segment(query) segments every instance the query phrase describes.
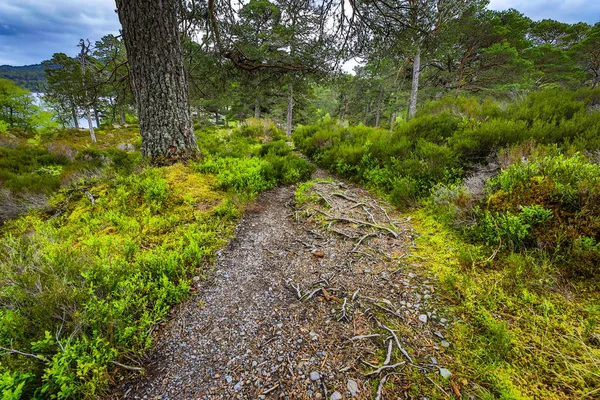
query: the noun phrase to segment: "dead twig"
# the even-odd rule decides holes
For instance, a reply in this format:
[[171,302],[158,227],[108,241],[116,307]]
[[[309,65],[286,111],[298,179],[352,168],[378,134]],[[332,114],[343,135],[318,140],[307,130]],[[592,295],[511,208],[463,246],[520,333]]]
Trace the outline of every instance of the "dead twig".
[[125,369],[135,371],[144,371],[144,369],[143,368],[130,366],[114,361],[111,360],[110,363],[111,363]]
[[263,395],[266,395],[272,392],[277,389],[280,385],[279,383],[270,388],[262,392]]
[[359,202],[357,200],[350,197],[344,194],[339,192],[332,193],[333,196],[336,196],[355,203]]
[[426,378],[427,379],[437,387],[445,396],[450,397],[450,395],[441,387],[428,376],[426,375],[424,375]]
[[0,350],[4,351],[5,353],[3,354],[15,354],[24,356],[36,359],[43,362],[47,361],[45,358],[34,354],[28,353],[23,352],[15,349],[11,349],[3,347],[0,346]]
[[307,294],[303,295],[301,299],[303,301],[307,301],[311,299],[314,295],[320,291],[324,290],[323,289],[322,287],[316,289],[307,296]]
[[349,339],[351,341],[359,340],[376,337],[382,336],[379,334],[369,334],[367,335],[361,335],[355,336]]
[[379,225],[366,221],[357,220],[352,218],[339,217],[335,217],[323,211],[317,209],[318,212],[326,216],[330,220],[357,224],[358,225],[363,225],[370,226],[377,229],[385,231],[391,234],[394,238],[398,238],[398,233],[391,229],[387,227]]
[[370,376],[375,375],[380,373],[386,369],[391,369],[396,368],[405,364],[406,362],[404,361],[402,362],[391,365],[384,365],[371,372],[367,374],[364,375],[366,376]]
[[339,319],[338,317],[338,322],[345,318],[346,321],[350,321],[346,312],[347,298],[345,297],[343,301],[343,304],[341,310],[341,315]]
[[390,363],[392,354],[393,346],[393,341],[390,339],[388,343],[388,350],[386,358],[383,364],[383,365],[387,365]]
[[375,399],[377,400],[381,400],[382,398],[382,391],[383,387],[386,382],[388,378],[388,375],[386,375],[381,378],[377,389],[377,393]]
[[368,233],[370,234],[363,235],[359,240],[351,251],[351,253],[356,251],[363,241],[369,237],[376,236],[378,235],[375,233]]
[[326,202],[328,206],[332,209],[334,208],[324,195],[322,195],[319,191],[315,190],[314,192],[322,199]]
[[302,294],[300,289],[300,285],[294,286],[293,281],[290,285],[295,291],[298,298],[299,299],[303,298],[302,297]]
[[380,323],[379,322],[380,327],[390,332],[395,340],[397,346],[404,356],[408,359],[410,363],[414,363],[412,359],[406,350],[402,347],[398,338],[395,332],[391,329],[384,325]]

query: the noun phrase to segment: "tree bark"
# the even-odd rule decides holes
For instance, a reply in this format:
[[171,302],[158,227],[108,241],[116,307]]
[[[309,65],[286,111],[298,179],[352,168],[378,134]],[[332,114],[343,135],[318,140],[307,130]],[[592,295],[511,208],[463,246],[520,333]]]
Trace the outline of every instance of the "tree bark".
[[92,118],[91,111],[88,107],[87,112],[87,117],[90,135],[93,143],[96,143],[96,138],[93,123]]
[[260,117],[261,112],[260,105],[260,100],[258,96],[257,96],[255,100],[254,114],[254,118],[259,119]]
[[74,123],[74,125],[76,129],[80,129],[79,122],[77,115],[76,109],[74,105],[72,103],[71,106],[71,110]]
[[421,47],[420,42],[417,46],[416,52],[414,58],[413,68],[412,75],[412,84],[409,103],[408,112],[408,119],[411,119],[415,116],[417,107],[418,90],[420,74],[421,54]]
[[100,127],[100,120],[99,113],[97,109],[94,109],[94,115],[96,123],[96,127]]
[[344,94],[343,98],[343,102],[341,111],[340,116],[340,121],[345,122],[346,112],[347,112],[348,98],[347,94]]
[[369,114],[370,112],[370,103],[371,102],[367,101],[365,109],[364,124],[366,126],[367,126]]
[[120,118],[120,122],[121,124],[125,124],[126,122],[126,118],[125,113],[122,107],[121,109],[120,107],[119,112]]
[[287,122],[286,131],[287,137],[291,137],[292,131],[293,108],[293,86],[290,82],[289,91],[288,101],[287,118]]
[[189,104],[188,84],[184,67],[177,15],[179,4],[179,0],[117,0],[118,14],[123,29],[122,32],[131,71],[133,89],[136,101],[142,139],[142,154],[155,161],[185,158],[197,152],[198,148],[194,134]]
[[377,128],[379,127],[381,114],[381,105],[383,93],[383,88],[380,86],[377,103],[376,115],[375,126]]

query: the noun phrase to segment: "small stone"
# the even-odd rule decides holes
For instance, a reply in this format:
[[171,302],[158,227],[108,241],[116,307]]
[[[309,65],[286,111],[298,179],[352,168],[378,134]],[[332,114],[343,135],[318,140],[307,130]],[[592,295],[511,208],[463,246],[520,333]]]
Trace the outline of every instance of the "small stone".
[[427,323],[428,318],[426,314],[422,314],[418,316],[419,321],[424,322],[422,323]]
[[194,276],[193,279],[194,282],[196,282],[200,281],[200,277],[198,276]]
[[334,391],[336,392],[333,392],[330,398],[330,400],[341,400],[343,398],[341,393],[337,392],[339,391]]
[[436,336],[440,338],[440,339],[444,339],[444,337],[442,333],[438,331],[435,331],[434,334]]
[[233,379],[231,376],[225,376],[225,379],[227,383],[231,383]]
[[439,372],[441,377],[445,379],[449,379],[452,375],[452,374],[448,369],[444,368],[440,368]]
[[320,374],[317,372],[314,371],[310,373],[310,378],[312,381],[316,381],[320,379]]
[[256,362],[258,361],[253,361],[252,363],[252,367],[256,367],[258,363]]
[[322,394],[317,392],[315,395],[315,399],[322,399]]
[[236,391],[236,392],[240,390],[241,390],[242,386],[242,381],[238,382],[234,387],[234,391]]
[[411,272],[408,274],[409,278],[415,278],[416,276],[416,274],[415,274]]
[[358,386],[356,381],[349,379],[347,382],[347,388],[353,397],[354,396],[359,392]]
[[448,346],[449,348],[450,344],[448,341],[444,340],[442,340],[441,343],[442,346],[447,348]]
[[432,355],[431,360],[432,364],[437,364],[438,362],[435,356],[434,358]]

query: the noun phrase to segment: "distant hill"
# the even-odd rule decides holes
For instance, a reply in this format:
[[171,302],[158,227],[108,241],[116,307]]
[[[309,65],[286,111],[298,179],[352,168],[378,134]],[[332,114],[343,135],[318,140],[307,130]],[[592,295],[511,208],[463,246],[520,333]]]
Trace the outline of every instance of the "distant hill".
[[28,89],[33,92],[41,92],[46,81],[44,71],[45,67],[40,64],[33,64],[35,65],[20,66],[0,65],[0,77],[14,81],[19,86]]

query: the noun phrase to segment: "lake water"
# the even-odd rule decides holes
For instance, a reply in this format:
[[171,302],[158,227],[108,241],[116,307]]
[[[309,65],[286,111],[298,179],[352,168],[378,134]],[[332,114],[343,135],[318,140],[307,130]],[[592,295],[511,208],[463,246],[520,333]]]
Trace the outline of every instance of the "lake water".
[[[43,102],[43,97],[44,93],[32,93],[32,95],[34,99],[34,103],[43,110],[47,111],[51,111],[49,107]],[[82,128],[88,129],[89,127],[87,117],[81,117],[83,118],[79,118],[78,123],[79,121],[79,127]],[[93,127],[97,127],[97,125],[92,115],[92,123]],[[71,124],[71,127],[74,127],[74,124]]]

